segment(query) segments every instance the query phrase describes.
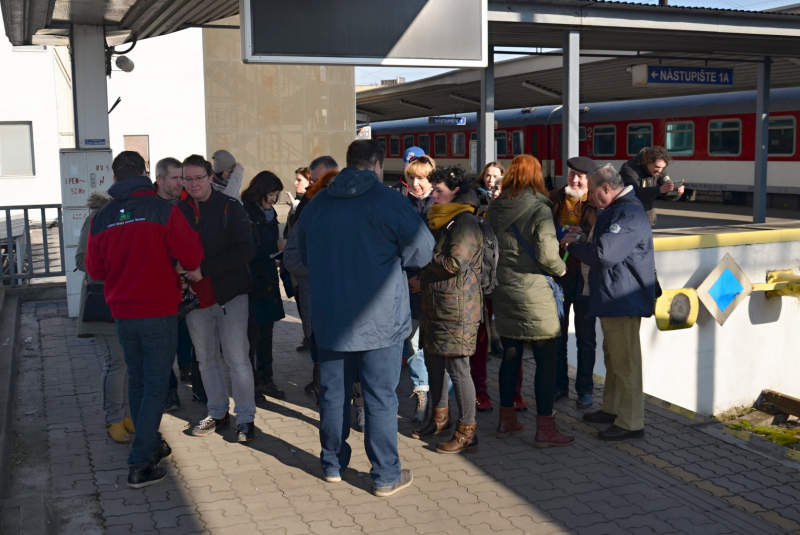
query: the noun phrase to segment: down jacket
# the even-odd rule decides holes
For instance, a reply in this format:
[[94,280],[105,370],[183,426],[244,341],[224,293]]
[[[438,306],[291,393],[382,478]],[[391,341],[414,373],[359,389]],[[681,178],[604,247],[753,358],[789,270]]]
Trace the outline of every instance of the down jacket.
[[[559,248],[549,200],[540,193],[534,194],[530,188],[525,188],[519,196],[509,200],[509,190],[505,190],[489,206],[487,218],[498,239],[499,255],[497,270],[498,285],[492,293],[493,311],[496,317],[495,328],[500,337],[521,340],[537,340],[554,338],[560,335],[560,324],[552,291],[544,275],[560,276],[567,268],[559,255]],[[522,235],[536,253],[535,263],[519,244],[510,225],[516,225]]]
[[[420,321],[420,330],[425,354],[446,357],[470,356],[475,353],[479,326],[482,320],[483,296],[479,278],[481,273],[483,236],[476,218],[471,212],[461,212],[441,228],[433,231],[435,242],[432,260],[420,273],[422,303]],[[480,203],[474,191],[468,190],[452,201],[457,204],[466,204],[477,210]]]

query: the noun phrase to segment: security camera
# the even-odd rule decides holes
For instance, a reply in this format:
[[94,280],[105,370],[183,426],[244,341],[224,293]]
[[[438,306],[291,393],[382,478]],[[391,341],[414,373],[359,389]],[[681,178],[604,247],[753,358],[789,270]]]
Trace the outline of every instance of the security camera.
[[130,73],[129,72],[133,71],[134,67],[134,62],[129,59],[125,56],[118,56],[115,61],[116,66],[122,71]]

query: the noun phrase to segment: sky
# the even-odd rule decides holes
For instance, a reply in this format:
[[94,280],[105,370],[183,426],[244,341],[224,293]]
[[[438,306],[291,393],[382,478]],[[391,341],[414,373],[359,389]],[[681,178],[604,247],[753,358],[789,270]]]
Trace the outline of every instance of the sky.
[[[356,85],[366,85],[379,84],[381,80],[402,77],[408,82],[437,75],[452,70],[444,68],[417,68],[395,67],[356,67]],[[670,5],[689,7],[708,7],[724,9],[737,9],[753,11],[757,11],[798,4],[799,0],[670,0]],[[501,61],[505,59],[510,59],[517,56],[502,54],[495,54],[495,61]],[[637,3],[658,4],[657,0]]]

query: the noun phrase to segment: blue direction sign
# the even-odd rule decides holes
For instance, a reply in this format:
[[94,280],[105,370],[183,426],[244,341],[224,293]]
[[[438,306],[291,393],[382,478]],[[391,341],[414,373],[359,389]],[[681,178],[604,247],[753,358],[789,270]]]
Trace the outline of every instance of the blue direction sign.
[[436,125],[454,125],[461,126],[466,125],[466,117],[429,117],[429,124]]
[[696,291],[699,298],[719,324],[723,325],[733,311],[753,290],[753,286],[749,279],[728,253],[704,281]]
[[683,66],[648,65],[648,69],[647,84],[681,84],[704,85],[729,86],[733,86],[733,69],[724,68],[691,67]]

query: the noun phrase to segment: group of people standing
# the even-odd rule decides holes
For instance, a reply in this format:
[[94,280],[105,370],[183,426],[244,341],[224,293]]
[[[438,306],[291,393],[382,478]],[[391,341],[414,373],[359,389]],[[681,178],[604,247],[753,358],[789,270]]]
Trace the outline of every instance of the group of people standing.
[[[295,297],[303,324],[304,346],[310,348],[314,370],[306,390],[317,397],[320,409],[321,464],[326,481],[341,481],[349,464],[350,405],[355,400],[377,496],[388,496],[411,484],[412,472],[401,468],[397,447],[397,390],[402,360],[407,360],[417,402],[415,438],[427,439],[451,429],[449,395],[452,390],[460,414],[451,437],[435,447],[442,454],[477,449],[476,412],[493,408],[486,389],[487,353],[501,354],[498,439],[524,430],[516,411],[528,409],[520,393],[523,349],[530,344],[535,361],[536,447],[566,446],[574,439],[558,429],[553,412],[554,401],[567,395],[566,336],[570,307],[574,310],[578,350],[578,406],[592,407],[596,317],[601,320],[608,377],[602,410],[585,414],[586,421],[614,423],[598,436],[611,441],[643,434],[639,320],[652,314],[655,288],[652,236],[645,208],[616,170],[581,157],[569,159],[569,185],[549,193],[545,187],[540,162],[530,155],[517,156],[507,169],[492,161],[474,182],[459,166],[441,168],[417,147],[405,153],[405,179],[393,190],[383,185],[384,149],[373,140],[357,140],[349,146],[343,170],[327,155],[296,171],[292,208],[282,237],[275,208],[284,186],[269,170],[257,174],[239,197],[242,168],[226,150],[215,153],[212,164],[200,156],[158,162],[155,187],[146,175],[144,161],[136,152],[122,152],[113,160],[114,184],[103,202],[94,197],[92,219],[85,224],[78,265],[87,271],[87,281],[105,281],[104,292],[116,329],[83,327],[83,332],[105,336],[110,348],[103,373],[106,419],[112,439],[125,441],[127,433],[136,432],[129,458],[129,486],[138,488],[163,480],[167,472],[158,464],[172,453],[157,428],[177,382],[172,369],[177,352],[180,375],[204,392],[209,414],[192,429],[193,436],[206,436],[230,426],[229,397],[221,361],[229,366],[239,442],[253,441],[255,407],[265,394],[280,399],[286,395],[272,380],[272,335],[274,323],[284,317],[280,285]],[[125,418],[120,384],[120,355],[127,364],[131,418]],[[177,313],[180,302],[190,310],[183,320]]]

